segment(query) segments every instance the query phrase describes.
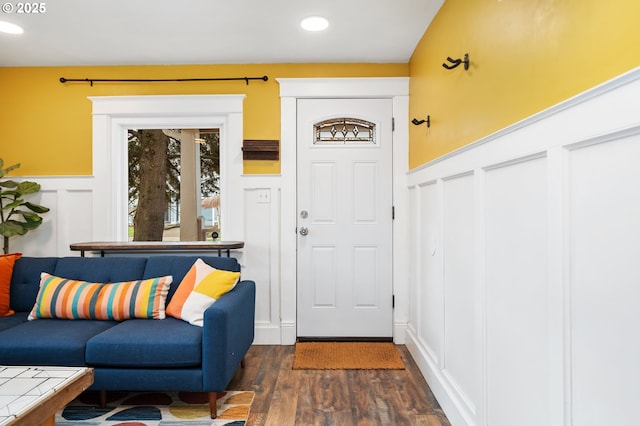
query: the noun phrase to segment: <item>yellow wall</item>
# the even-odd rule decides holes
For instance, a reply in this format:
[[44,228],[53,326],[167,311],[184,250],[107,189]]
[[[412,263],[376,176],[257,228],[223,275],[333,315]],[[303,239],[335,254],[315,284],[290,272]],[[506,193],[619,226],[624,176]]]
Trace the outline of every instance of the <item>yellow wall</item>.
[[[432,124],[428,132],[425,125],[411,126],[409,167],[413,168],[494,132],[640,65],[640,0],[446,0],[414,52],[410,62],[410,116],[422,119],[430,114]],[[461,67],[447,71],[442,65],[447,56],[461,57],[468,52],[472,63],[468,72]]]
[[[5,165],[21,162],[21,167],[12,175],[88,175],[92,174],[91,127],[91,104],[87,96],[152,95],[171,94],[246,94],[244,105],[244,139],[280,139],[280,109],[279,86],[275,79],[279,77],[367,77],[408,76],[408,64],[253,64],[246,65],[137,66],[133,67],[80,67],[0,68],[0,158],[4,159]],[[183,78],[264,76],[269,76],[269,82],[255,81],[247,85],[243,82],[128,83],[97,83],[92,87],[85,83],[59,83],[59,77],[73,78],[140,79],[161,78],[168,79]],[[253,161],[245,161],[245,173],[279,173],[280,165],[277,161]]]
[[[23,163],[16,175],[91,175],[91,105],[86,96],[181,94],[246,94],[244,133],[245,139],[280,139],[280,103],[277,77],[339,77],[410,76],[410,116],[422,119],[431,115],[432,127],[410,126],[409,166],[413,168],[476,140],[640,65],[640,51],[637,46],[640,36],[640,0],[446,0],[416,49],[409,64],[272,64],[104,67],[0,68],[0,156],[6,164]],[[269,82],[252,82],[248,87],[242,82],[158,83],[151,84],[107,83],[90,86],[84,83],[60,84],[58,78],[164,78],[258,76],[267,74]],[[279,173],[280,163],[271,161],[247,161],[245,173]],[[471,58],[471,69],[445,70],[441,65],[447,56],[459,57],[468,52]]]

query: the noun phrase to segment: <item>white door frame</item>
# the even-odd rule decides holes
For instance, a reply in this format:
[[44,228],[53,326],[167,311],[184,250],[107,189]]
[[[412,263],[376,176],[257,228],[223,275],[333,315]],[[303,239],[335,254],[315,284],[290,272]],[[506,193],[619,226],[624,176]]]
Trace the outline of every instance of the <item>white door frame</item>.
[[395,307],[393,317],[393,341],[398,344],[404,343],[409,314],[408,292],[409,283],[407,247],[408,241],[408,200],[407,179],[408,165],[409,77],[382,77],[378,78],[323,78],[315,79],[279,78],[281,102],[281,213],[281,304],[281,344],[290,345],[295,343],[297,335],[296,326],[297,296],[297,235],[296,231],[297,221],[297,160],[296,156],[297,136],[297,99],[305,98],[392,98],[395,127],[393,134],[393,202],[395,209],[395,219],[393,223],[393,259],[388,260],[393,263],[393,290],[395,298]]

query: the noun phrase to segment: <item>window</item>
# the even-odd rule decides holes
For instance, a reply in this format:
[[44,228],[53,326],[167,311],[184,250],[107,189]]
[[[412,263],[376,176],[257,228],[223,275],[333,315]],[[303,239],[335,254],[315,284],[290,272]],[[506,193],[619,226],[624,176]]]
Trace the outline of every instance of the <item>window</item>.
[[201,241],[218,239],[220,232],[220,194],[219,129],[128,129],[128,232],[129,240],[138,241]]
[[93,104],[93,166],[94,184],[93,211],[89,213],[93,217],[92,241],[128,241],[128,129],[219,129],[220,149],[220,193],[223,201],[220,205],[221,239],[244,241],[242,215],[232,214],[231,211],[243,211],[244,201],[241,179],[243,171],[242,156],[238,154],[242,146],[242,107],[244,95],[172,95],[158,96],[89,97]]
[[314,125],[314,134],[315,132],[314,144],[323,144],[327,143],[334,144],[354,144],[358,143],[367,144],[375,144],[375,124],[367,121],[354,118],[337,118],[323,121]]

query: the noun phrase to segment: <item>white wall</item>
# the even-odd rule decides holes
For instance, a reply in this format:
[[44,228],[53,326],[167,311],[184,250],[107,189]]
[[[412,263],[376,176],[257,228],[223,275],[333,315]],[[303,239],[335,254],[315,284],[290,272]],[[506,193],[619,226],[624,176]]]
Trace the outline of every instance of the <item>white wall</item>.
[[640,389],[640,266],[640,73],[638,69],[411,172],[408,181],[411,229],[416,229],[409,243],[411,301],[407,345],[453,425],[521,426],[560,425],[640,425],[640,412],[636,407]]

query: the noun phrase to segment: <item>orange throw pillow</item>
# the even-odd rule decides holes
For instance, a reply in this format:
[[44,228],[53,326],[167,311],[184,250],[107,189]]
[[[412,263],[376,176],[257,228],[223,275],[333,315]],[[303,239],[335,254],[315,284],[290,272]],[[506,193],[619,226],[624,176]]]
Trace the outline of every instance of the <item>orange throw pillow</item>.
[[14,311],[10,309],[10,287],[14,265],[16,260],[20,258],[23,254],[19,253],[13,253],[11,254],[0,255],[0,317],[10,316],[14,314]]

